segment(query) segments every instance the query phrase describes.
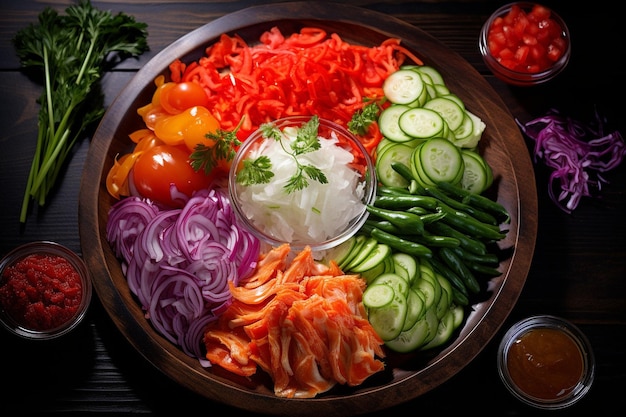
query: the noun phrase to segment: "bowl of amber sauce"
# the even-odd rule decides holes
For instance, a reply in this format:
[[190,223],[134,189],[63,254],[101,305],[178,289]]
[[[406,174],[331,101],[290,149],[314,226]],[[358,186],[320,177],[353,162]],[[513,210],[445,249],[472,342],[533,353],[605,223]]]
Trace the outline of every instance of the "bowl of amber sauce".
[[521,401],[531,406],[542,409],[561,409],[572,405],[582,399],[592,386],[595,374],[595,360],[591,344],[583,332],[576,326],[570,322],[561,318],[549,315],[538,315],[527,318],[516,323],[506,332],[499,346],[497,360],[500,377],[508,390]]

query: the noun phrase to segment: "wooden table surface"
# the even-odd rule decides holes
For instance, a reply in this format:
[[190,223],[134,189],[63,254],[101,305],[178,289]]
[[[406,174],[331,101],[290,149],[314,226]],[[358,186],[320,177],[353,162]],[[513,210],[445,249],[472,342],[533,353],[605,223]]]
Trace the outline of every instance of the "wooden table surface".
[[[550,172],[541,162],[534,163],[538,200],[538,233],[535,252],[524,290],[506,322],[482,352],[463,370],[439,387],[407,403],[377,413],[407,412],[446,415],[541,415],[513,398],[500,382],[496,368],[496,348],[507,327],[519,319],[536,314],[553,314],[570,320],[585,332],[594,348],[597,363],[596,380],[589,394],[572,408],[551,413],[609,415],[610,411],[623,404],[622,391],[626,384],[626,222],[626,163],[606,174],[599,198],[585,198],[572,214],[563,213],[549,198],[547,188]],[[122,337],[95,295],[86,320],[71,334],[52,342],[32,343],[0,331],[0,361],[4,383],[0,395],[0,414],[8,416],[26,414],[177,414],[234,412],[238,410],[201,397],[176,384],[148,362]],[[596,110],[607,117],[611,129],[625,132],[626,119],[624,55],[621,14],[607,1],[597,1],[580,9],[567,2],[545,1],[562,15],[570,27],[574,51],[568,68],[556,79],[544,85],[530,88],[511,87],[491,76],[480,58],[477,41],[481,26],[489,14],[506,0],[392,1],[352,1],[342,2],[393,15],[431,34],[474,66],[501,96],[513,115],[524,123],[555,107],[582,120],[591,120]],[[35,145],[40,87],[21,72],[11,39],[19,29],[35,21],[45,5],[63,11],[71,1],[0,0],[0,178],[0,256],[19,244],[35,240],[54,240],[80,253],[81,247],[78,230],[78,199],[82,169],[89,147],[88,138],[77,145],[58,186],[43,209],[32,210],[24,226],[19,221],[21,201]],[[104,1],[92,1],[96,7],[127,13],[148,24],[150,50],[137,60],[127,60],[105,76],[102,83],[108,106],[142,64],[184,34],[223,15],[259,3],[253,0],[210,2],[200,0],[178,1]]]

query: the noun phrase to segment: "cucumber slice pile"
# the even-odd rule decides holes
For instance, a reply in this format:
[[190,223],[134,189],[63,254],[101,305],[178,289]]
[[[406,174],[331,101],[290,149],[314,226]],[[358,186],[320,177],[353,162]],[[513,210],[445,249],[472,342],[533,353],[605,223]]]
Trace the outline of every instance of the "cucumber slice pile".
[[[402,178],[392,169],[391,162],[400,161],[411,167],[415,179],[423,186],[433,185],[440,181],[446,181],[480,194],[492,184],[491,168],[475,150],[486,126],[479,117],[467,110],[462,100],[450,91],[444,82],[442,75],[431,66],[403,66],[388,77],[383,85],[383,91],[386,97],[392,104],[380,113],[378,123],[383,139],[377,151],[377,160],[376,167],[379,180],[385,186],[405,186],[407,180]],[[412,152],[410,159],[408,154]]]
[[325,255],[328,260],[332,259],[347,272],[360,273],[363,278],[367,280],[367,286],[363,294],[363,303],[366,309],[370,323],[387,347],[398,352],[406,352],[430,349],[441,345],[448,341],[464,319],[464,308],[454,302],[452,286],[446,278],[434,270],[428,260],[416,257],[400,252],[393,252],[387,245],[379,243],[373,238],[358,234]]

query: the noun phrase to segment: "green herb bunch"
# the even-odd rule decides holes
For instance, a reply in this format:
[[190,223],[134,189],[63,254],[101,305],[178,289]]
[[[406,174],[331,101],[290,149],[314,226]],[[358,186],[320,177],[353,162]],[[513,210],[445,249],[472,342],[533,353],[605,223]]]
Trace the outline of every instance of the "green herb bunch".
[[148,49],[147,38],[147,24],[138,22],[132,17],[122,13],[114,14],[94,8],[88,0],[81,0],[78,4],[70,6],[65,10],[66,15],[61,15],[48,6],[38,15],[38,24],[32,24],[18,32],[12,40],[22,66],[34,79],[43,84],[43,91],[38,100],[39,105],[37,145],[28,180],[19,221],[25,223],[31,199],[43,207],[73,146],[104,114],[103,96],[99,82],[105,70],[127,57],[139,55]]

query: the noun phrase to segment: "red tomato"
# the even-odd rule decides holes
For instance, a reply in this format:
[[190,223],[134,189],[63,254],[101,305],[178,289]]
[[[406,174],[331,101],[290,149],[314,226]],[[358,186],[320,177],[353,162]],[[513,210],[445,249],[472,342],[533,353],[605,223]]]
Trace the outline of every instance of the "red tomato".
[[491,54],[504,66],[515,71],[530,73],[540,72],[545,70],[562,56],[566,47],[566,42],[562,34],[563,30],[560,26],[551,16],[550,10],[545,7],[537,5],[527,12],[514,4],[507,15],[497,18],[493,22],[488,34],[488,44]]
[[133,182],[137,191],[143,196],[171,207],[182,207],[185,201],[173,200],[171,196],[170,185],[175,185],[178,191],[190,198],[195,191],[209,187],[212,177],[206,175],[203,171],[197,172],[190,166],[189,151],[183,146],[159,145],[146,150],[138,157],[133,167]]
[[199,84],[194,82],[185,82],[175,83],[171,82],[164,85],[160,92],[160,104],[166,111],[172,114],[177,114],[191,107],[198,106],[209,107],[209,98],[203,87]]

